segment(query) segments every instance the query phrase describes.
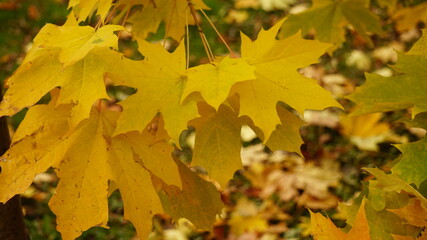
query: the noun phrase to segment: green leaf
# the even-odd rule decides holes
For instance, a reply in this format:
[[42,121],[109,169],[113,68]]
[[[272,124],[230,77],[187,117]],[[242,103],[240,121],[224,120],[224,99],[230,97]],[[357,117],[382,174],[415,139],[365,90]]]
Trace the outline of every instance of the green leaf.
[[381,34],[382,31],[378,17],[369,11],[370,0],[343,0],[339,1],[331,0],[313,0],[313,5],[309,10],[295,15],[290,15],[284,23],[282,29],[281,36],[286,38],[294,34],[301,29],[304,36],[311,30],[314,29],[316,34],[316,38],[323,42],[334,43],[338,45],[345,41],[345,27],[350,24],[368,43],[372,45],[372,43],[367,33],[369,32],[374,33]]
[[404,144],[399,144],[395,146],[401,151],[403,155],[399,162],[392,168],[392,172],[397,174],[404,180],[409,183],[414,183],[418,187],[423,181],[427,179],[427,138],[423,138],[423,139],[416,142]]
[[356,115],[377,112],[382,112],[403,109],[413,107],[413,115],[427,110],[427,81],[424,80],[427,78],[427,70],[425,67],[427,63],[427,55],[425,48],[427,41],[427,37],[421,38],[407,54],[398,54],[399,59],[397,64],[393,67],[401,74],[391,77],[385,77],[375,74],[365,74],[367,79],[365,84],[358,88],[348,98],[357,103],[356,110],[351,114]]

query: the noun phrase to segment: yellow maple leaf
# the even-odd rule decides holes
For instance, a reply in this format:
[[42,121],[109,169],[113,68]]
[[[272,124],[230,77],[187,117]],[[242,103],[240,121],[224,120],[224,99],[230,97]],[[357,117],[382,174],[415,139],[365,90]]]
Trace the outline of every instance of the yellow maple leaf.
[[427,3],[425,2],[417,5],[413,7],[410,7],[404,8],[396,12],[392,17],[393,20],[396,21],[396,28],[398,31],[402,32],[415,28],[418,23],[421,22],[427,23]]
[[190,125],[195,126],[196,130],[196,134],[195,145],[193,154],[192,165],[196,165],[201,166],[206,169],[210,177],[214,178],[217,181],[224,187],[231,178],[236,170],[242,168],[242,163],[240,157],[240,152],[241,146],[240,139],[240,135],[242,123],[233,111],[228,107],[222,104],[219,108],[218,112],[213,111],[206,115],[196,119],[190,122]]
[[90,26],[79,26],[73,15],[70,15],[66,23],[62,26],[57,26],[52,24],[48,24],[43,28],[35,39],[35,43],[36,47],[49,48],[60,48],[59,60],[65,67],[69,66],[82,59],[93,49],[96,47],[104,47],[118,49],[118,38],[113,32],[125,29],[121,26],[117,25],[106,25],[98,29],[96,29]]
[[[88,117],[93,103],[97,100],[103,98],[109,98],[105,90],[104,77],[105,73],[114,68],[123,55],[109,48],[117,46],[117,37],[112,33],[120,27],[107,27],[103,30],[97,31],[90,27],[75,26],[72,19],[64,25],[59,27],[50,23],[43,27],[36,37],[32,48],[21,65],[7,81],[8,89],[0,106],[0,115],[12,115],[24,108],[34,105],[42,97],[55,87],[61,87],[61,93],[57,104],[71,103],[75,105],[71,116],[71,125],[75,126],[82,120]],[[63,39],[69,37],[74,39],[69,41]]]
[[42,97],[51,90],[56,87],[61,87],[61,93],[57,104],[63,104],[70,103],[74,104],[73,111],[70,117],[72,126],[76,126],[82,120],[88,117],[93,103],[97,100],[103,98],[109,99],[105,89],[104,75],[119,59],[121,55],[114,51],[103,48],[99,48],[92,51],[83,59],[68,67],[64,68],[58,59],[59,55],[59,50],[42,49],[33,54],[29,55],[26,60],[18,69],[7,81],[8,89],[0,106],[0,115],[13,115],[22,109],[34,105]]
[[[143,39],[147,37],[148,33],[155,33],[157,30],[161,22],[164,22],[166,30],[166,35],[171,37],[174,39],[179,41],[185,32],[185,27],[187,24],[192,25],[196,24],[188,8],[188,0],[143,0],[142,3],[144,6],[141,11],[136,13],[129,18],[129,22],[133,24],[133,32],[136,37]],[[196,7],[196,9],[209,9],[202,0],[193,0],[192,2]]]
[[251,59],[250,63],[255,67],[255,73],[256,79],[237,83],[232,88],[231,95],[237,92],[240,97],[240,115],[247,115],[252,119],[255,125],[261,128],[264,133],[265,140],[268,139],[271,133],[280,122],[276,112],[276,105],[278,101],[283,101],[302,114],[307,109],[315,109],[320,110],[329,107],[341,107],[332,97],[330,93],[318,85],[314,79],[307,78],[298,73],[298,69],[317,62],[318,58],[330,47],[330,44],[321,43],[317,41],[303,39],[297,34],[282,40],[276,40],[276,35],[283,21],[280,21],[267,31],[263,30],[259,33],[257,40],[252,41],[242,33],[242,48],[241,50],[243,58]]
[[0,202],[5,202],[16,194],[24,192],[30,185],[35,175],[48,169],[53,164],[50,158],[54,153],[54,149],[68,130],[68,120],[71,105],[61,105],[55,108],[56,101],[54,100],[48,105],[39,105],[35,106],[28,111],[25,118],[22,122],[14,135],[10,149],[1,157],[0,166],[2,170],[0,177]]
[[123,133],[135,130],[142,131],[145,127],[157,113],[161,113],[165,123],[165,127],[172,139],[177,140],[182,130],[186,129],[188,121],[198,116],[196,101],[193,94],[189,96],[182,103],[181,101],[186,82],[185,69],[185,63],[184,45],[182,44],[172,53],[167,52],[162,46],[139,40],[139,50],[146,58],[142,61],[132,61],[125,58],[126,63],[120,66],[119,73],[111,76],[113,80],[117,84],[122,84],[139,89],[137,93],[131,96],[120,103],[123,107],[123,112],[119,119],[116,134]]
[[199,91],[208,104],[209,104],[218,110],[219,105],[225,101],[229,93],[230,89],[235,83],[247,80],[255,79],[255,75],[253,73],[254,67],[248,64],[245,59],[237,58],[230,58],[228,57],[222,58],[220,62],[214,62],[201,65],[188,69],[186,73],[188,77],[187,85],[183,92],[182,99],[185,99],[190,93]]
[[350,231],[346,233],[336,227],[332,221],[328,218],[326,218],[320,213],[314,213],[310,211],[311,221],[311,232],[315,240],[344,240],[342,239],[351,240],[370,240],[368,220],[367,221],[365,210],[365,200],[363,200],[361,204],[357,213],[355,222]]
[[29,110],[28,117],[22,124],[17,133],[10,150],[2,157],[0,178],[2,182],[0,200],[4,202],[14,195],[24,191],[30,184],[35,175],[46,170],[50,166],[54,167],[60,180],[55,194],[50,201],[50,207],[57,216],[57,228],[61,232],[63,239],[74,239],[90,227],[97,226],[107,227],[108,213],[108,205],[107,201],[109,181],[114,181],[121,192],[125,207],[125,217],[132,221],[141,237],[145,237],[150,231],[151,216],[162,211],[161,205],[151,181],[152,173],[161,178],[169,184],[182,185],[176,166],[171,157],[170,152],[172,148],[166,141],[162,123],[157,117],[149,126],[157,125],[157,130],[147,127],[142,134],[136,133],[122,134],[113,138],[117,119],[120,113],[108,111],[99,112],[93,108],[90,117],[84,120],[74,129],[69,130],[67,121],[72,105],[59,105],[55,107],[57,99],[57,93],[53,93],[54,99],[49,105],[38,105]]

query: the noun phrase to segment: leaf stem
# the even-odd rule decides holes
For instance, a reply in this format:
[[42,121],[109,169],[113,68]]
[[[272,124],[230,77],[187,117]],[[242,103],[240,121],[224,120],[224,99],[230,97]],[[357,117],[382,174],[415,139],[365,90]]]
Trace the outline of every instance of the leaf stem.
[[190,49],[189,34],[188,17],[188,8],[186,8],[186,69],[190,68],[189,67],[190,55]]
[[117,3],[116,3],[113,8],[110,12],[106,19],[105,19],[103,24],[105,25],[110,19],[114,14],[117,9],[117,8],[119,4]]
[[217,34],[218,36],[224,44],[228,50],[230,52],[231,56],[235,57],[236,56],[235,54],[229,46],[223,37],[215,26],[214,24],[203,10],[204,9],[200,8],[197,4],[195,4],[199,11],[203,12],[202,13],[208,21],[214,30]]
[[204,33],[197,19],[195,10],[194,5],[191,0],[187,0],[189,8],[194,20],[198,30],[200,36],[206,52],[210,62],[213,62],[214,60],[215,59],[211,49]]
[[166,39],[169,32],[173,16],[173,13],[176,7],[176,1],[178,0],[174,0],[173,3],[173,4],[169,20],[165,30],[165,33],[162,45],[164,46],[162,47],[164,47],[166,43]]

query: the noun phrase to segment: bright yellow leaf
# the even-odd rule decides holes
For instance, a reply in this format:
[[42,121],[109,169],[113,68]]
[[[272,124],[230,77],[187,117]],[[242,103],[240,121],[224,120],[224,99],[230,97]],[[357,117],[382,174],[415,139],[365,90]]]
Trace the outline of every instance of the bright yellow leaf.
[[58,98],[56,93],[52,93],[53,99],[49,105],[38,105],[30,109],[17,134],[10,149],[1,159],[2,172],[0,176],[1,184],[0,200],[4,202],[16,194],[25,191],[36,174],[44,171],[51,166],[55,168],[60,179],[56,192],[50,202],[50,207],[57,217],[57,228],[61,233],[63,239],[75,239],[84,231],[94,226],[107,227],[108,215],[108,205],[107,201],[109,181],[114,181],[121,192],[125,207],[125,218],[132,220],[141,238],[145,238],[151,230],[151,218],[154,214],[162,212],[162,207],[151,181],[151,173],[156,174],[170,184],[181,186],[181,182],[177,167],[173,161],[171,154],[172,148],[167,142],[168,137],[159,118],[154,119],[146,129],[141,134],[134,132],[113,137],[119,112],[104,111],[98,112],[94,107],[89,118],[84,120],[73,130],[68,129],[68,118],[72,111],[70,105],[59,105],[55,107]]
[[[112,177],[113,181],[117,183],[123,201],[124,209],[124,218],[130,220],[134,226],[140,239],[146,239],[151,230],[151,219],[154,214],[163,212],[162,207],[151,181],[153,177],[138,162],[135,155],[131,150],[131,145],[125,135],[120,135],[112,139],[112,148],[113,153],[109,161],[113,173]],[[165,161],[160,161],[163,159],[157,159],[157,161],[150,164],[152,165],[156,164],[165,167],[171,166]],[[167,180],[178,174],[175,169],[169,169],[171,176]],[[145,153],[149,156],[151,154],[159,155],[156,149],[150,152]],[[178,178],[174,182],[180,185],[180,179]],[[153,144],[154,147],[158,144]],[[138,156],[142,158],[145,156]]]
[[363,200],[361,204],[357,213],[355,222],[350,231],[346,233],[336,227],[332,221],[328,218],[326,218],[320,213],[314,213],[310,211],[311,219],[311,227],[313,238],[316,240],[370,240],[371,238],[369,232],[368,219],[367,221],[365,210],[365,201]]
[[403,32],[417,27],[417,24],[420,22],[427,23],[427,2],[424,2],[412,7],[410,7],[404,8],[396,12],[392,17],[393,20],[396,21],[396,27],[398,31]]
[[75,126],[82,120],[88,117],[93,103],[97,100],[103,98],[109,98],[105,90],[104,75],[114,64],[121,57],[120,54],[111,50],[100,48],[92,51],[83,59],[68,67],[64,68],[58,60],[58,50],[52,50],[46,49],[38,51],[35,55],[29,55],[30,60],[26,61],[7,81],[8,89],[0,106],[0,115],[13,115],[22,109],[34,105],[42,97],[51,90],[56,87],[61,87],[61,93],[57,104],[66,104],[70,103],[74,104],[71,116],[71,125]]
[[316,41],[303,39],[297,34],[283,40],[276,40],[276,35],[282,22],[280,22],[267,31],[261,30],[256,41],[252,41],[246,36],[242,34],[242,58],[251,59],[250,63],[255,67],[255,73],[256,79],[237,83],[232,88],[231,95],[237,92],[240,97],[240,115],[247,115],[253,120],[254,124],[262,129],[266,140],[275,129],[280,122],[276,112],[276,105],[278,101],[283,101],[302,114],[307,109],[312,109],[321,110],[328,107],[342,107],[332,98],[330,93],[318,85],[314,79],[307,78],[298,73],[298,69],[317,62],[318,59],[331,45]]
[[416,226],[425,228],[426,226],[427,228],[427,207],[425,207],[421,206],[420,200],[416,199],[411,199],[410,203],[405,206],[406,207],[395,209],[390,209],[388,210],[396,214],[404,219],[409,223]]
[[187,85],[183,92],[182,99],[185,99],[191,92],[200,92],[205,101],[216,109],[224,102],[229,94],[230,89],[235,83],[247,80],[255,79],[254,71],[254,67],[248,64],[245,59],[237,58],[230,58],[227,56],[220,61],[201,65],[188,69],[186,73],[188,77]]
[[71,14],[70,18],[64,26],[46,25],[39,35],[35,40],[37,46],[45,48],[60,48],[59,60],[65,67],[69,66],[82,59],[93,49],[96,47],[102,47],[118,49],[118,38],[113,32],[125,29],[121,26],[117,25],[106,25],[96,30],[90,26],[79,26],[77,22],[73,21],[73,17]]
[[[172,53],[167,52],[162,46],[139,40],[139,50],[146,58],[142,61],[134,61],[128,60],[124,67],[117,70],[121,72],[112,76],[114,82],[132,87],[137,88],[137,93],[129,97],[120,103],[123,107],[123,112],[119,119],[116,134],[123,133],[135,130],[142,131],[157,113],[161,113],[165,123],[165,128],[171,137],[176,141],[179,137],[181,131],[187,128],[187,122],[192,119],[198,116],[196,102],[192,95],[182,102],[181,101],[186,82],[185,69],[185,60],[184,45],[182,44]],[[123,78],[119,75],[125,75],[128,77]]]
[[112,5],[112,1],[110,0],[70,0],[69,3],[68,8],[73,8],[73,11],[77,13],[79,21],[79,22],[84,21],[93,14],[94,11],[97,10],[97,15],[99,15],[101,20],[105,19]]
[[32,108],[27,112],[26,117],[21,123],[15,134],[10,148],[0,159],[0,166],[2,170],[0,176],[0,202],[5,202],[16,194],[24,192],[30,185],[35,175],[42,172],[46,171],[53,163],[51,158],[54,153],[55,148],[63,136],[68,130],[68,119],[71,105],[61,105],[55,108],[55,102],[48,105],[38,105]]

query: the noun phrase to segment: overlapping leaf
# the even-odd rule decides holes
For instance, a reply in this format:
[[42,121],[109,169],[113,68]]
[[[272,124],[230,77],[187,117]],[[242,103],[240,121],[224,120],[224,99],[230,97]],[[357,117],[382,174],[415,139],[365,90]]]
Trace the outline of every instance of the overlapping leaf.
[[343,239],[350,240],[370,240],[369,232],[369,228],[367,220],[364,206],[364,202],[362,202],[356,216],[356,220],[354,225],[348,233],[343,232],[342,230],[338,229],[330,219],[326,218],[320,213],[314,213],[310,212],[312,229],[312,234],[315,240],[339,240]]
[[68,8],[73,8],[73,11],[77,13],[79,21],[79,22],[84,21],[89,17],[91,17],[95,10],[100,17],[102,21],[103,20],[105,19],[112,5],[113,0],[70,0],[68,6]]
[[70,105],[60,105],[55,109],[56,100],[54,98],[49,105],[39,105],[35,106],[28,111],[25,118],[21,123],[12,141],[11,148],[1,158],[0,164],[2,171],[0,175],[0,202],[5,202],[16,194],[24,192],[30,185],[35,175],[48,169],[54,161],[51,159],[54,154],[54,149],[69,129],[67,120],[69,116],[71,107]]
[[376,177],[376,179],[369,181],[369,191],[364,191],[356,200],[352,206],[341,205],[347,219],[347,223],[352,225],[351,229],[347,234],[340,230],[328,219],[324,218],[321,214],[311,214],[312,218],[313,235],[315,239],[353,239],[380,240],[384,239],[388,240],[399,239],[416,239],[427,224],[423,216],[414,214],[415,209],[421,214],[427,210],[426,199],[416,190],[397,176],[393,174],[386,174],[382,171],[378,169],[366,169]]
[[174,219],[185,218],[191,221],[198,229],[212,230],[216,215],[221,212],[223,205],[220,196],[220,194],[212,183],[206,181],[199,176],[178,160],[176,160],[178,165],[183,185],[182,190],[173,185],[167,185],[160,179],[154,178],[153,181],[166,213],[170,214]]
[[172,53],[167,52],[162,46],[139,40],[139,50],[146,58],[142,61],[136,61],[126,60],[126,63],[120,66],[124,68],[116,70],[120,72],[111,77],[116,83],[136,88],[138,92],[120,103],[123,107],[123,112],[119,119],[116,134],[137,130],[142,131],[145,127],[157,113],[161,113],[165,123],[165,128],[173,139],[177,140],[182,130],[186,129],[188,121],[198,116],[196,99],[194,95],[190,95],[183,101],[181,101],[187,78],[184,74],[185,68],[185,58],[184,47],[182,44]]
[[240,115],[247,115],[253,120],[254,124],[262,129],[265,139],[268,139],[271,133],[280,122],[276,112],[276,105],[278,101],[283,101],[302,114],[307,109],[315,109],[320,110],[329,107],[341,107],[331,96],[329,92],[319,86],[314,79],[307,78],[298,73],[298,69],[317,62],[318,58],[323,54],[330,45],[311,40],[307,40],[303,39],[297,34],[282,40],[276,40],[276,35],[282,22],[280,22],[267,31],[261,30],[256,41],[252,41],[246,36],[242,34],[242,58],[252,59],[249,63],[255,66],[255,73],[256,79],[237,83],[232,88],[231,95],[237,93],[240,98]]
[[254,67],[248,64],[245,59],[225,57],[218,62],[214,62],[197,66],[187,70],[188,80],[187,84],[182,97],[183,99],[193,92],[200,92],[202,96],[206,101],[209,104],[218,110],[219,105],[225,101],[233,84],[247,80],[255,79],[254,73]]
[[14,195],[24,191],[29,187],[34,176],[52,166],[56,168],[60,179],[56,193],[52,198],[50,204],[52,210],[57,216],[58,229],[62,235],[63,239],[74,239],[87,229],[94,226],[107,226],[108,214],[107,198],[109,181],[114,181],[121,192],[125,206],[125,217],[133,222],[140,236],[145,237],[150,230],[151,216],[163,210],[151,181],[151,174],[155,174],[169,184],[182,185],[177,168],[170,155],[172,148],[166,141],[162,123],[158,118],[154,119],[150,126],[156,125],[158,130],[146,128],[141,135],[135,132],[113,138],[118,112],[93,110],[89,118],[84,120],[73,130],[68,128],[68,117],[71,111],[71,105],[60,105],[55,108],[56,98],[48,105],[38,105],[29,110],[26,118],[18,131],[11,148],[2,158],[1,188],[0,199],[3,203]]
[[222,104],[219,108],[218,112],[212,111],[205,115],[190,122],[190,124],[196,128],[196,136],[193,156],[192,165],[196,165],[201,166],[206,169],[210,177],[214,178],[217,181],[224,187],[231,178],[236,170],[242,168],[242,163],[240,157],[241,144],[240,141],[240,135],[242,123],[233,111],[228,107]]
[[[19,68],[7,81],[8,89],[0,106],[0,115],[12,115],[24,108],[34,105],[42,97],[55,87],[61,87],[61,93],[57,104],[71,103],[75,105],[70,116],[72,125],[76,126],[80,121],[88,117],[92,105],[97,99],[107,98],[104,82],[104,76],[120,59],[122,55],[108,48],[117,46],[117,37],[112,33],[120,27],[105,27],[96,31],[90,27],[77,26],[72,17],[62,28],[51,24],[46,25],[35,38],[34,45]],[[74,41],[55,42],[69,38]]]
[[277,108],[277,113],[280,119],[282,125],[277,125],[275,131],[273,131],[270,137],[266,143],[267,146],[273,151],[279,150],[283,150],[291,152],[295,152],[301,155],[300,147],[303,142],[300,135],[299,130],[304,124],[304,121],[300,118],[287,110],[285,108],[278,105]]
[[379,34],[383,33],[377,16],[369,11],[370,0],[344,0],[340,1],[330,0],[313,0],[313,4],[311,8],[304,12],[294,15],[290,15],[283,25],[281,34],[286,37],[294,34],[300,29],[302,30],[302,34],[305,35],[311,30],[315,30],[315,34],[316,38],[323,42],[334,43],[340,45],[345,41],[345,27],[350,24],[368,43],[372,43],[367,33],[369,32]]

